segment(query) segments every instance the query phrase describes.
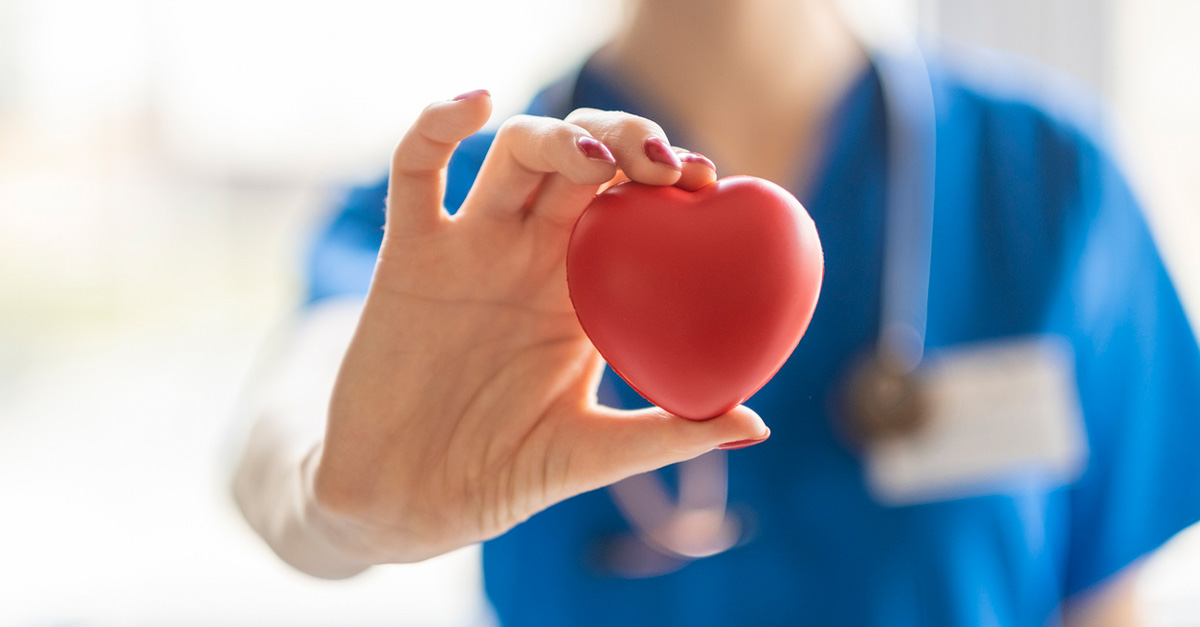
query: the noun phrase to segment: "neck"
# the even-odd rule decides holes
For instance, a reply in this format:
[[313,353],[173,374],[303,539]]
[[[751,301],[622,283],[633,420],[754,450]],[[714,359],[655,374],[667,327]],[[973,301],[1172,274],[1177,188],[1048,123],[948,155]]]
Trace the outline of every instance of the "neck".
[[695,145],[687,147],[712,157],[722,174],[753,174],[787,185],[805,185],[821,139],[820,128],[846,87],[864,66],[866,55],[828,0],[641,0],[633,6],[622,29],[599,59],[627,78],[629,87],[659,110],[668,112]]

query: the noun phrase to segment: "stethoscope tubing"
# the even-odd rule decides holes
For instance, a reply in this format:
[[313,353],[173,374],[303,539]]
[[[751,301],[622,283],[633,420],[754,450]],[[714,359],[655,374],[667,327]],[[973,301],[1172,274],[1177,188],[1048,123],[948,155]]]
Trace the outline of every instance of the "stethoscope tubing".
[[[881,82],[885,102],[887,133],[884,257],[882,275],[880,330],[875,350],[876,356],[898,365],[906,375],[916,371],[924,355],[932,248],[937,119],[931,78],[921,50],[914,39],[907,37],[894,40],[887,48],[873,47],[871,61]],[[608,546],[621,555],[621,560],[606,560],[603,569],[614,575],[632,577],[654,576],[675,570],[689,561],[721,553],[748,540],[739,518],[727,510],[728,462],[724,451],[715,451],[677,465],[679,476],[679,496],[673,500],[657,472],[634,476],[609,487],[609,494],[631,528],[632,536],[612,537]]]
[[876,352],[893,360],[907,372],[915,371],[924,356],[932,252],[936,159],[936,110],[931,80],[923,54],[915,40],[903,37],[889,51],[874,53],[873,58],[881,83],[887,110],[888,153],[884,256],[882,283],[880,329]]

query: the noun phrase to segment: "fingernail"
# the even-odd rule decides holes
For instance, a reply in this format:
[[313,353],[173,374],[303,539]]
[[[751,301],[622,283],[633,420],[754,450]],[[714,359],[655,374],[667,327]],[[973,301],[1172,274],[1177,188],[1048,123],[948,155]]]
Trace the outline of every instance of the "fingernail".
[[716,170],[715,164],[709,159],[701,154],[689,152],[678,156],[682,163],[698,163],[714,170]]
[[678,170],[682,170],[682,164],[678,156],[662,138],[653,137],[646,140],[644,147],[644,151],[647,157],[653,162],[669,166],[673,169]]
[[453,98],[453,101],[461,101],[485,95],[490,97],[490,92],[485,89],[478,89],[463,93]]
[[767,434],[757,439],[747,439],[730,442],[716,447],[717,449],[726,450],[732,450],[744,448],[760,443],[769,438],[770,432],[768,428]]
[[606,146],[594,138],[586,136],[580,136],[576,142],[578,148],[587,158],[598,160],[615,165],[615,158]]

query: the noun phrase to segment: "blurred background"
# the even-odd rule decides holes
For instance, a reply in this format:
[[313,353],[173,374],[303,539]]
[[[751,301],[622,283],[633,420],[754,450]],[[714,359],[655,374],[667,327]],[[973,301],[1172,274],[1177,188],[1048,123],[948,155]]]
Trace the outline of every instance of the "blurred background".
[[[217,0],[0,0],[0,625],[462,625],[488,622],[475,548],[417,565],[379,569],[348,582],[319,582],[280,564],[241,520],[227,494],[240,388],[266,339],[299,305],[304,249],[343,187],[380,176],[394,143],[425,103],[483,86],[495,94],[499,118],[518,111],[539,85],[576,65],[615,26],[620,0],[291,1]],[[1035,57],[1079,77],[1108,101],[1113,133],[1194,320],[1200,309],[1200,84],[1193,79],[1200,60],[1200,3],[1193,0],[845,0],[848,11],[877,23],[915,25],[924,31]],[[1151,625],[1200,625],[1200,530],[1192,530],[1150,559],[1140,578],[1141,601]]]

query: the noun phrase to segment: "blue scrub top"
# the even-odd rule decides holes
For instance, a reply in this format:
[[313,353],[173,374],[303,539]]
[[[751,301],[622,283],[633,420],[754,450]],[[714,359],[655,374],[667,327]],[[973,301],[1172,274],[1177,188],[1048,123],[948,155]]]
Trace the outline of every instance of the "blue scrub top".
[[[830,409],[837,386],[853,359],[873,345],[879,322],[886,163],[886,108],[878,76],[871,68],[848,90],[829,125],[823,164],[800,198],[819,228],[827,263],[823,294],[807,334],[779,374],[748,402],[772,426],[771,440],[730,455],[730,501],[753,513],[753,541],[665,576],[638,580],[618,579],[588,566],[598,540],[629,528],[604,490],[587,493],[550,508],[484,546],[485,588],[505,625],[1027,625],[1056,624],[1060,600],[1106,579],[1200,517],[1200,351],[1129,187],[1084,117],[1054,110],[991,66],[985,78],[933,57],[929,64],[938,115],[935,208],[927,345],[931,348],[1032,333],[1059,335],[1072,345],[1090,455],[1085,473],[1071,485],[1013,484],[1004,493],[900,507],[881,506],[867,493],[861,461],[836,433]],[[316,244],[310,266],[310,300],[366,291],[380,241],[386,182],[353,190]],[[675,144],[689,146],[667,118],[627,94],[617,81],[586,64],[575,80],[557,84],[534,101],[531,112],[559,115],[580,106],[635,112],[661,122]],[[463,143],[450,165],[446,204],[452,211],[463,201],[493,137],[485,132]],[[647,404],[610,372],[607,379],[625,405]]]

